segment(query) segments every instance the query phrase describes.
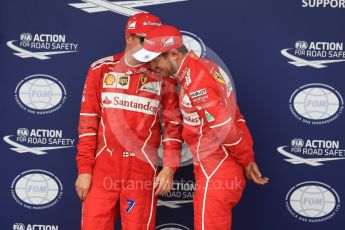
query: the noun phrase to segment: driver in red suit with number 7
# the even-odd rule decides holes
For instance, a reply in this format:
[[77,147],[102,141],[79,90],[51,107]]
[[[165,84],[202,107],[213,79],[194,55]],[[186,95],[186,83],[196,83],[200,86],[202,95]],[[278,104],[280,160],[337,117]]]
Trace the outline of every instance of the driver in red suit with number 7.
[[[76,189],[79,197],[83,200],[81,230],[112,230],[118,213],[120,211],[122,229],[129,230],[155,230],[155,219],[157,195],[164,194],[171,190],[174,173],[180,162],[182,139],[182,121],[178,106],[178,96],[176,90],[176,80],[171,77],[162,77],[151,71],[148,64],[138,62],[132,57],[132,53],[140,48],[140,44],[149,30],[160,26],[162,22],[155,16],[148,13],[140,13],[129,18],[126,28],[126,47],[124,53],[111,56],[101,59],[92,64],[88,73],[83,94],[78,130],[79,136],[77,159],[78,171],[78,177],[76,183]],[[161,141],[161,125],[163,129],[163,169],[158,173],[157,168],[158,147]]]

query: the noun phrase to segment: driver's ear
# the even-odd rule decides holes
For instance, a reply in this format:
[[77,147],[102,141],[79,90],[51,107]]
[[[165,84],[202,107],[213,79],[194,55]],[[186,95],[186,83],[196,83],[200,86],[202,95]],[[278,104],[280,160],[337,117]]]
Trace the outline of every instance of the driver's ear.
[[173,59],[177,59],[178,55],[178,53],[179,53],[177,49],[173,48],[175,49],[172,49],[169,51],[170,55]]
[[154,69],[157,67],[156,59],[152,59],[154,60],[150,61],[150,66],[153,70]]
[[128,34],[125,34],[125,38],[126,42],[127,45],[131,44],[131,42],[133,39],[132,35]]
[[170,53],[174,56],[178,55],[178,51],[175,47],[174,49],[172,49],[171,48]]

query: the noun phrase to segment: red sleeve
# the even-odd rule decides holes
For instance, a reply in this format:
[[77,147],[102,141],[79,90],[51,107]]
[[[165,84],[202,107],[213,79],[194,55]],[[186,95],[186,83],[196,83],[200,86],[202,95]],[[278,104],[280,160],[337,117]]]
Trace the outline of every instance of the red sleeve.
[[171,77],[166,77],[168,78],[163,78],[163,87],[164,87],[162,100],[163,128],[163,167],[170,167],[174,172],[179,167],[181,158],[182,142],[182,117],[179,108],[179,103],[177,91],[177,80]]
[[247,167],[248,163],[255,161],[254,160],[253,141],[252,136],[247,125],[243,115],[242,115],[238,106],[237,106],[235,119],[237,123],[237,125],[241,131],[242,135],[242,142],[246,145],[241,147],[239,146],[235,146],[231,148],[229,148],[230,154],[238,161],[236,162],[240,162],[243,167]]
[[100,98],[99,86],[101,77],[101,68],[90,68],[88,72],[84,88],[81,105],[79,122],[78,129],[79,139],[77,147],[78,152],[76,157],[78,169],[78,174],[84,173],[88,173],[92,174],[92,169],[95,161],[94,157],[97,145],[98,126],[101,115]]
[[202,68],[197,71],[196,78],[194,77],[194,83],[189,94],[192,102],[198,110],[198,114],[208,125],[210,135],[215,135],[218,139],[220,144],[224,146],[232,157],[240,164],[244,167],[250,162],[253,161],[253,154],[251,145],[252,139],[248,137],[249,131],[245,124],[238,122],[238,118],[242,116],[239,112],[236,102],[233,88],[230,81],[227,76],[223,77],[219,68],[215,65],[211,70]]

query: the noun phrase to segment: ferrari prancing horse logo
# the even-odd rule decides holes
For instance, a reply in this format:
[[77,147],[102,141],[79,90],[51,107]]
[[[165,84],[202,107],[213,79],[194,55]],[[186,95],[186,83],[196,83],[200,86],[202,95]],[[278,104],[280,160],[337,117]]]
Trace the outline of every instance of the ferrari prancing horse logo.
[[141,75],[140,77],[140,81],[143,86],[147,81],[148,79],[149,78],[145,75]]

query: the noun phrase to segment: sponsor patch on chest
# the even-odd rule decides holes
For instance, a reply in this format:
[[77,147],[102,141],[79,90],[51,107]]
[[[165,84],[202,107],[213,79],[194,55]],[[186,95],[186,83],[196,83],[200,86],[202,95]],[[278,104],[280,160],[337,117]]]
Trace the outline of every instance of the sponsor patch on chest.
[[215,119],[206,109],[205,112],[205,116],[208,122],[212,122],[216,120]]
[[183,110],[181,110],[183,117],[183,119],[184,123],[192,126],[196,126],[201,124],[200,119],[200,118],[197,112],[188,113]]
[[186,107],[191,108],[192,106],[191,102],[189,98],[185,93],[182,100],[182,105]]
[[113,108],[142,113],[152,115],[154,115],[159,108],[160,102],[157,100],[147,98],[138,96],[119,93],[104,92],[103,94],[102,92],[102,104],[104,108]]
[[[145,82],[146,82],[145,84],[144,82],[141,86],[139,90],[149,92],[155,94],[160,95],[161,91],[161,83],[162,82],[158,81],[147,82],[147,79],[146,80]],[[143,81],[143,79],[140,79],[142,84]]]
[[195,98],[205,95],[207,95],[207,92],[205,88],[198,90],[190,93],[191,98]]
[[130,80],[130,76],[123,73],[110,72],[104,74],[103,83],[103,88],[113,88],[128,89],[129,87]]

